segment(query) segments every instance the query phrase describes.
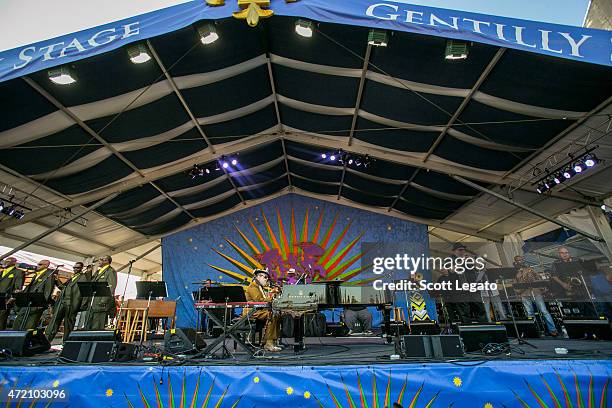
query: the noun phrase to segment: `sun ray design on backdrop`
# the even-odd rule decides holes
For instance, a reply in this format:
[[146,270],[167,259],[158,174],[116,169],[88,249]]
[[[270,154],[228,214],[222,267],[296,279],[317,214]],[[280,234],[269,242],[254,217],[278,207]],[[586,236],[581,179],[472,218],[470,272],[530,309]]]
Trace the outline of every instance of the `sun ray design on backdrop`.
[[[292,207],[288,223],[283,219],[277,207],[275,220],[269,219],[263,211],[261,212],[263,228],[257,227],[251,218],[248,222],[251,231],[243,231],[236,224],[234,227],[243,241],[240,245],[226,237],[225,240],[236,254],[229,255],[213,248],[214,251],[231,264],[231,268],[208,264],[212,268],[238,281],[250,280],[254,268],[268,268],[272,278],[276,280],[287,276],[287,271],[293,269],[298,277],[304,274],[309,281],[336,280],[349,281],[353,285],[365,285],[372,282],[376,278],[354,279],[370,267],[359,262],[365,253],[361,251],[349,257],[350,252],[360,241],[364,233],[353,234],[351,220],[342,228],[338,227],[339,213],[329,216],[321,209],[312,229],[310,229],[311,213],[307,208],[301,221],[296,220],[295,211]],[[276,234],[272,226],[271,221],[277,224]],[[252,240],[246,232],[252,233]]]
[[[202,375],[202,371],[199,372],[192,394],[187,391],[187,375],[185,370],[182,376],[180,395],[175,395],[172,384],[171,375],[167,373],[167,390],[166,403],[164,404],[164,396],[160,385],[158,388],[158,381],[153,377],[153,393],[143,391],[140,384],[137,382],[139,401],[141,401],[143,408],[159,407],[178,408],[184,408],[188,407],[193,408],[218,408],[225,402],[225,406],[233,408],[237,407],[242,397],[239,397],[232,403],[226,400],[230,383],[224,388],[221,395],[215,402],[212,396],[215,385],[216,379],[213,378],[206,392],[200,392],[200,384]],[[124,394],[128,408],[136,408],[136,405]],[[187,405],[188,400],[191,402]]]
[[[411,395],[407,395],[408,377],[406,376],[396,397],[393,396],[391,370],[384,384],[377,384],[376,376],[372,371],[371,378],[371,398],[368,402],[366,387],[368,382],[363,382],[359,372],[356,373],[356,386],[358,393],[351,393],[348,385],[343,376],[341,374],[341,380],[343,389],[343,393],[334,392],[328,383],[327,389],[334,408],[375,408],[392,407],[394,402],[409,408],[423,407],[428,408],[434,407],[435,403],[439,396],[440,392],[436,392],[429,396],[425,397],[423,393],[425,386],[425,382],[421,383],[417,390]],[[316,395],[315,400],[320,408],[324,408],[333,407],[330,405],[325,406]],[[383,388],[378,389],[381,385],[385,387],[383,392]]]

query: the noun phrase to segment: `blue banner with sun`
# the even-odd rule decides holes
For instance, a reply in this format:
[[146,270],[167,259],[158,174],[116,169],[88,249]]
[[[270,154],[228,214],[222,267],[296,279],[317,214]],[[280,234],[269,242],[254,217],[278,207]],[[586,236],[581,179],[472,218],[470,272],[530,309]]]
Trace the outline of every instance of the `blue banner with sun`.
[[[354,285],[372,285],[373,280],[381,278],[373,274],[370,266],[363,262],[365,243],[404,243],[403,252],[417,257],[428,252],[427,226],[389,216],[297,195],[287,195],[171,235],[162,239],[163,278],[167,283],[170,298],[178,298],[177,313],[179,325],[195,326],[196,318],[192,294],[200,285],[196,284],[206,279],[223,283],[250,282],[254,268],[268,267],[273,280],[285,279],[292,269],[297,277],[304,276],[308,283],[326,280],[341,280]],[[435,319],[435,304],[424,294],[431,319]],[[402,306],[402,300],[398,299],[396,303]],[[431,277],[424,270],[425,278]]]
[[38,366],[0,367],[0,403],[7,407],[111,407],[144,408],[156,407],[177,408],[303,407],[326,408],[383,408],[395,406],[421,408],[451,407],[484,408],[510,407],[608,408],[608,391],[612,362],[604,360],[563,360],[549,361],[515,361],[379,365],[363,366],[155,366]]

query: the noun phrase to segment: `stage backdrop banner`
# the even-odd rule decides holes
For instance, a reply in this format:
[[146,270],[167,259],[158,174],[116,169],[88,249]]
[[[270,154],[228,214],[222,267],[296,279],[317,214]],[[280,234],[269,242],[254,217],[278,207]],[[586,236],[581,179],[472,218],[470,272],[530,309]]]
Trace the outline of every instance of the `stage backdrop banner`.
[[[277,15],[302,17],[318,21],[409,32],[472,41],[603,65],[612,65],[612,32],[608,31],[489,15],[470,12],[416,5],[407,0],[353,0],[349,1],[305,0],[294,1],[272,0],[269,7]],[[94,27],[21,46],[0,52],[0,81],[4,81],[113,50],[124,45],[174,31],[190,25],[199,20],[213,20],[231,17],[233,12],[240,10],[236,0],[226,0],[222,6],[210,7],[204,1],[198,0],[171,6]],[[5,29],[9,29],[15,21],[5,23]],[[551,10],[559,6],[550,0]]]
[[[251,279],[250,273],[257,266],[268,266],[273,278],[284,277],[287,270],[294,268],[298,277],[304,273],[314,279],[323,280],[339,279],[358,285],[371,285],[379,276],[373,275],[369,266],[362,264],[362,243],[380,243],[405,242],[404,252],[413,256],[428,255],[427,226],[346,206],[296,195],[290,194],[174,234],[162,239],[163,278],[167,283],[170,297],[179,299],[177,310],[179,325],[196,326],[196,316],[191,293],[199,287],[197,283],[209,278],[214,282],[235,283]],[[431,319],[436,319],[434,302],[427,297],[427,309]],[[398,296],[398,305],[405,305],[405,296]],[[431,276],[424,270],[426,279]]]
[[[48,407],[113,407],[138,408],[161,407],[236,408],[273,407],[353,408],[358,407],[385,408],[397,403],[406,408],[491,408],[514,407],[530,408],[549,407],[565,408],[576,407],[604,408],[609,406],[607,393],[612,362],[604,360],[568,360],[546,361],[524,360],[479,362],[376,365],[364,366],[349,365],[341,366],[184,366],[152,367],[134,365],[112,366],[0,366],[1,400],[3,406],[39,408]],[[19,399],[17,391],[26,389],[34,395],[58,395],[52,399]]]

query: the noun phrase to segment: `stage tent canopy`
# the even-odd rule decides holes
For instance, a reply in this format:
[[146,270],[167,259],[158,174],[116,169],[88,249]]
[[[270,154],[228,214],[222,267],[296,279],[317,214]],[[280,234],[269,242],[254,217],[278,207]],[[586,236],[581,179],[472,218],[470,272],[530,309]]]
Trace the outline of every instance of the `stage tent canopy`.
[[[374,2],[357,0],[354,9],[317,0],[272,1],[270,7],[253,5],[242,13],[261,16],[254,28],[231,14],[241,9],[233,0],[215,8],[198,1],[186,3],[0,53],[0,157],[1,179],[31,210],[20,220],[3,216],[0,235],[15,246],[113,193],[119,194],[88,215],[37,242],[39,251],[78,257],[115,253],[123,264],[155,247],[160,237],[290,192],[315,197],[430,225],[432,236],[452,241],[469,237],[500,241],[506,234],[528,231],[547,221],[482,192],[478,187],[489,188],[552,217],[585,205],[598,205],[612,193],[609,165],[612,159],[610,128],[612,81],[610,32],[408,5],[403,2],[388,2],[387,8],[370,9]],[[538,171],[593,143],[602,164],[542,195],[535,192]],[[468,42],[466,59],[445,59],[448,38]],[[140,274],[152,274],[161,270],[159,249],[145,256]],[[65,86],[50,82],[49,71],[66,68],[77,82]],[[370,159],[369,167],[329,160],[339,150],[355,159]],[[312,38],[297,35],[295,27],[299,18],[312,22]],[[135,45],[151,58],[140,64],[130,62],[130,51]],[[211,22],[219,39],[204,45],[200,38]],[[211,170],[194,179],[187,174],[194,165]],[[237,158],[238,165],[217,169],[224,158]],[[373,35],[383,38],[386,46],[370,45]]]

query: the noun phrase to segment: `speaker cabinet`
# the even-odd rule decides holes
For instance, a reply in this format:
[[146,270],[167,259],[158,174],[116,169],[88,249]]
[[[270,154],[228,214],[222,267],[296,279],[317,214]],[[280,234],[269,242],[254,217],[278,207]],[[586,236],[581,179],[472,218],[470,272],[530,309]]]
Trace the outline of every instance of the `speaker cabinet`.
[[431,338],[432,346],[434,357],[438,358],[453,357],[460,357],[464,356],[463,346],[461,342],[460,336],[456,335],[433,335],[429,338]]
[[201,335],[192,328],[178,328],[167,330],[164,337],[164,346],[166,351],[176,354],[179,353],[194,353],[204,348],[206,344]]
[[503,325],[457,325],[457,332],[461,338],[463,343],[464,349],[467,352],[482,350],[488,343],[508,343],[508,339],[506,329]]
[[404,358],[431,358],[434,356],[430,336],[426,335],[408,335],[406,336],[401,336],[400,343],[401,350],[399,350],[399,354]]
[[105,362],[126,362],[136,359],[139,348],[135,345],[119,342],[118,332],[112,331],[75,331],[70,334],[68,339],[64,344],[60,357],[69,361],[78,362],[98,363]]
[[423,322],[414,322],[410,324],[410,333],[414,335],[435,335],[440,334],[440,329],[438,323],[435,321],[427,321]]
[[[519,335],[522,338],[540,338],[540,333],[534,319],[526,319],[524,320],[516,320],[516,323]],[[505,327],[507,333],[509,337],[516,337],[516,331],[513,322],[510,320],[506,320],[501,322]]]
[[49,350],[51,346],[47,338],[42,330],[29,330],[25,331],[0,331],[0,348],[9,351],[12,356],[32,356],[36,354],[45,352]]
[[564,319],[563,324],[568,334],[569,338],[576,339],[590,339],[603,340],[601,339],[609,340],[611,337],[610,328],[610,324],[608,320],[604,318],[605,319]]

